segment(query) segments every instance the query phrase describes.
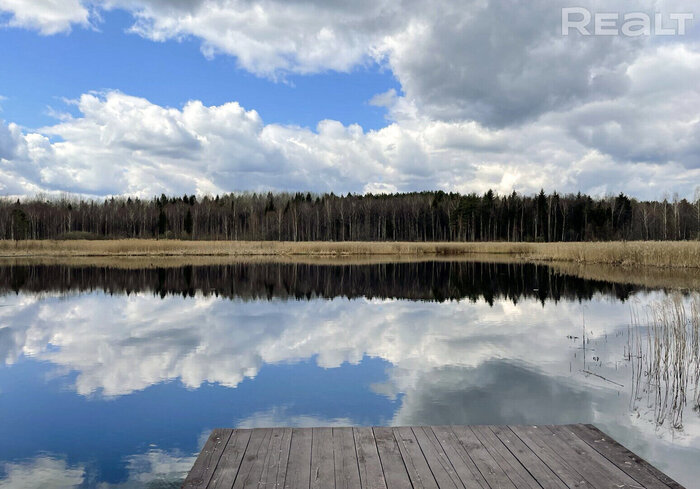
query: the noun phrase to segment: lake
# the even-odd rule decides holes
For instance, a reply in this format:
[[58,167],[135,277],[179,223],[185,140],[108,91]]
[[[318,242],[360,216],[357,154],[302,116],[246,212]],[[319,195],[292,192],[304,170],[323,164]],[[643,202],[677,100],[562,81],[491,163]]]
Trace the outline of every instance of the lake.
[[683,404],[674,409],[658,398],[659,386],[647,373],[648,316],[660,302],[680,307],[689,314],[698,305],[696,292],[685,289],[680,294],[645,280],[625,279],[625,272],[582,274],[535,264],[434,261],[386,263],[227,263],[145,266],[126,262],[119,264],[16,264],[0,266],[0,487],[143,488],[179,487],[212,428],[233,427],[464,424],[537,424],[592,423],[690,488],[700,475],[700,413],[695,407],[697,363],[680,364],[687,375]]

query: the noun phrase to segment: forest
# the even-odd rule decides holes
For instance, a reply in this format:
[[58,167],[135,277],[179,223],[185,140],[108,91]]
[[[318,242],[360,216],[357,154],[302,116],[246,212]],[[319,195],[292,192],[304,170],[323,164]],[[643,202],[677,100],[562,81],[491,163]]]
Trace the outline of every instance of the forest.
[[490,190],[482,195],[451,193],[436,191],[376,195],[291,193],[241,193],[212,196],[155,197],[151,199],[121,197],[93,200],[68,196],[57,198],[0,199],[0,238],[10,240],[41,239],[112,239],[135,238],[209,240],[347,241],[487,241],[532,242],[636,240],[681,240],[700,239],[700,195],[694,202],[684,199],[641,201],[622,194],[600,198],[579,194],[538,193],[530,196],[519,194],[499,195]]

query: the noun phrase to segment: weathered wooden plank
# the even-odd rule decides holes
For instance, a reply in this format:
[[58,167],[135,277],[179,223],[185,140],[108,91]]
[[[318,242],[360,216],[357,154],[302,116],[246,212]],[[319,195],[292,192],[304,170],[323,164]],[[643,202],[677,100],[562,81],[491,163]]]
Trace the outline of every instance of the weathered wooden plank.
[[216,468],[223,452],[233,432],[233,429],[214,429],[210,435],[183,484],[182,489],[203,489],[207,487]]
[[419,445],[415,437],[413,430],[409,427],[402,427],[393,429],[396,440],[403,459],[411,482],[414,489],[439,489],[438,484],[434,477]]
[[308,429],[294,428],[292,432],[289,458],[286,473],[284,489],[309,489],[310,485],[311,467],[312,435],[312,431]]
[[536,481],[528,471],[488,427],[484,426],[474,426],[470,428],[487,450],[508,475],[511,480],[518,489],[541,489],[542,486]]
[[362,489],[387,489],[374,437],[372,428],[364,427],[353,429],[355,439],[361,485]]
[[[527,443],[533,443],[540,448],[539,454],[547,453],[557,459],[561,464],[569,470],[572,475],[590,487],[600,488],[619,487],[617,485],[608,480],[609,474],[603,474],[599,473],[599,469],[589,460],[581,458],[574,450],[562,443],[560,438],[545,428],[537,426],[529,426],[525,427],[513,427],[513,431]],[[626,487],[626,484],[619,484],[620,487]]]
[[539,426],[534,429],[540,431],[542,438],[549,437],[550,444],[562,457],[571,457],[579,471],[584,470],[586,475],[586,479],[598,487],[612,487],[616,488],[633,487],[639,487],[639,483],[600,454],[568,430],[562,427],[554,426]]
[[541,439],[538,432],[532,426],[511,426],[510,429],[544,462],[548,465],[550,469],[556,473],[559,478],[567,484],[570,488],[579,487],[594,487],[582,472],[574,461],[561,456],[559,452],[551,447],[548,442]]
[[325,489],[335,487],[335,473],[332,432],[332,428],[313,428],[312,433],[311,483],[311,489]]
[[423,452],[434,477],[441,489],[464,489],[465,487],[430,427],[416,427],[412,429]]
[[273,428],[269,445],[260,479],[259,486],[262,489],[268,488],[273,489],[284,487],[284,483],[291,438],[292,428]]
[[656,487],[657,481],[672,489],[685,489],[681,485],[638,456],[592,425],[568,425],[567,427],[580,438],[618,467],[646,487]]
[[461,445],[459,440],[451,427],[445,426],[432,427],[434,433],[452,464],[460,479],[467,489],[488,489],[489,486],[469,455]]
[[356,448],[352,428],[333,428],[333,442],[334,454],[335,476],[335,489],[360,489],[360,479]]
[[251,434],[250,440],[233,485],[233,489],[247,489],[258,488],[261,477],[266,460],[266,455],[269,448],[272,429],[254,429]]
[[253,430],[247,429],[237,429],[231,435],[220,459],[217,467],[212,477],[208,487],[212,489],[231,489],[235,480]]
[[384,428],[376,427],[373,430],[382,467],[384,476],[388,489],[403,489],[411,486],[410,480],[400,451],[391,428]]
[[509,450],[537,481],[544,489],[565,489],[568,487],[547,464],[542,460],[506,426],[489,426],[489,428],[495,435]]
[[471,458],[483,477],[490,487],[497,487],[503,489],[516,489],[516,487],[507,475],[504,470],[487,450],[471,429],[465,426],[455,426],[453,430],[466,454]]

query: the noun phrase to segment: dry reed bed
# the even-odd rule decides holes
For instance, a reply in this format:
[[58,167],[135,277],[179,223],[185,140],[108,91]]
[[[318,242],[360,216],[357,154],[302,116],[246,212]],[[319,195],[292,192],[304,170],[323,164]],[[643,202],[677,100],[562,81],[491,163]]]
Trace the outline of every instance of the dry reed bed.
[[95,241],[80,240],[60,241],[0,241],[0,257],[62,256],[76,257],[103,256],[334,256],[408,255],[413,256],[460,256],[480,254],[505,255],[523,260],[607,264],[630,266],[648,266],[682,268],[700,268],[700,241],[666,242],[597,242],[555,243],[507,243],[503,242],[469,243],[357,242],[277,242],[149,240],[126,239]]

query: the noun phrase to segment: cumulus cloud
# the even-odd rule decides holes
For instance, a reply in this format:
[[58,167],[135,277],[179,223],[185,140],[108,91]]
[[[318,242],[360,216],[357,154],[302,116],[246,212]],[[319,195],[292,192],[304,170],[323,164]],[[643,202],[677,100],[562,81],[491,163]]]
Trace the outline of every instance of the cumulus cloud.
[[[111,297],[94,294],[73,297],[68,300],[22,295],[8,299],[10,307],[0,309],[4,347],[0,361],[11,365],[24,355],[54,364],[63,372],[76,371],[75,390],[85,396],[100,392],[106,396],[125,395],[160,382],[177,379],[191,389],[211,382],[234,388],[246,378],[253,378],[264,364],[287,363],[312,358],[323,368],[335,368],[346,362],[354,364],[369,356],[383,359],[396,368],[395,387],[401,393],[415,387],[419,374],[449,366],[474,368],[498,357],[528,363],[533,351],[538,351],[537,365],[551,366],[550,375],[569,375],[570,343],[565,334],[578,334],[580,327],[580,306],[576,303],[545,304],[546,314],[537,300],[523,301],[516,306],[504,299],[491,306],[484,302],[421,303],[375,300],[292,302],[280,301],[239,303],[232,309],[227,301],[203,297],[185,301],[175,296],[156,301],[148,294]],[[596,336],[627,325],[628,307],[600,299],[586,316],[587,329]],[[499,323],[498,329],[487,327]]]
[[11,128],[4,123],[4,121],[0,120],[0,160],[3,159],[8,160],[14,158],[16,152],[17,142],[16,125]]
[[0,0],[0,13],[7,12],[11,15],[7,25],[14,27],[20,27],[34,29],[45,35],[49,35],[64,32],[70,32],[73,25],[88,26],[90,14],[85,2],[79,0]]
[[661,45],[639,57],[637,61],[628,68],[627,73],[632,81],[630,93],[617,99],[590,103],[577,107],[562,117],[573,137],[584,145],[595,148],[619,161],[641,161],[659,163],[674,161],[692,168],[700,167],[700,120],[696,111],[700,104],[700,88],[694,80],[700,79],[700,52],[681,45]]
[[126,465],[128,476],[126,481],[114,484],[100,482],[100,489],[129,489],[143,487],[171,487],[180,486],[195,462],[196,456],[192,455],[185,455],[177,451],[171,451],[155,448],[143,453],[126,456]]
[[491,126],[502,126],[520,122],[553,110],[563,110],[578,102],[594,98],[607,98],[623,93],[628,82],[623,64],[634,57],[634,44],[614,37],[585,39],[560,36],[561,3],[544,0],[523,3],[474,0],[456,3],[447,1],[431,5],[431,11],[403,31],[384,40],[388,61],[408,98],[415,100],[423,112],[442,119],[472,119]]
[[[277,124],[265,124],[255,110],[248,110],[235,102],[212,107],[192,100],[180,108],[161,107],[144,99],[116,92],[84,94],[75,103],[81,115],[62,117],[57,124],[26,133],[15,125],[0,126],[0,187],[5,195],[70,192],[98,196],[126,193],[141,196],[188,193],[211,194],[239,190],[302,190],[345,192],[390,192],[436,188],[465,192],[483,192],[490,188],[502,193],[547,190],[600,193],[624,191],[640,197],[657,198],[664,192],[691,196],[700,175],[696,156],[700,137],[692,108],[674,106],[681,98],[655,100],[650,97],[646,107],[636,107],[632,97],[608,103],[591,102],[565,114],[552,114],[519,127],[491,129],[473,121],[445,122],[418,115],[404,99],[390,98],[390,115],[397,118],[382,129],[366,131],[356,124],[347,126],[332,120],[323,120],[313,129]],[[631,119],[627,137],[614,130],[616,117]],[[674,126],[686,136],[675,142],[665,140]],[[640,69],[637,76],[644,80],[647,72]],[[621,107],[627,107],[632,114],[625,115]]]
[[274,77],[286,73],[313,73],[327,70],[346,71],[369,60],[371,50],[387,32],[399,27],[404,22],[400,13],[405,12],[400,2],[360,0],[352,3],[315,1],[305,2],[266,1],[262,2],[205,0],[178,3],[174,6],[161,0],[149,1],[112,0],[109,6],[126,8],[132,11],[136,20],[131,31],[154,40],[176,39],[191,36],[201,39],[203,54],[210,56],[220,53],[234,55],[241,67],[259,75]]
[[236,423],[237,428],[252,428],[291,427],[346,427],[354,425],[353,420],[346,418],[327,418],[309,415],[301,415],[289,413],[286,407],[275,406],[267,410],[254,413]]
[[85,468],[81,466],[69,466],[66,461],[46,456],[40,456],[26,463],[4,463],[5,478],[0,479],[0,488],[15,489],[30,489],[40,487],[52,487],[58,489],[72,489],[80,487],[84,483],[85,475]]

